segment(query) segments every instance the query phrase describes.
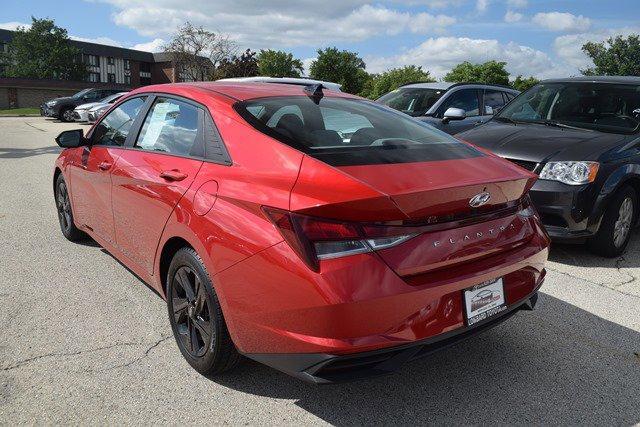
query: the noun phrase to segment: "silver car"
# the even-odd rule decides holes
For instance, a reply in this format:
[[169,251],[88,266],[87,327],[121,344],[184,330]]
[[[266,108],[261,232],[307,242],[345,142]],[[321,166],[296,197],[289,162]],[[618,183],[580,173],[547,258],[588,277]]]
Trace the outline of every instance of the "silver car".
[[93,102],[80,105],[73,110],[73,115],[74,121],[81,122],[91,122],[89,118],[90,112],[105,106],[109,106],[115,102],[128,92],[119,92],[106,97],[97,102]]

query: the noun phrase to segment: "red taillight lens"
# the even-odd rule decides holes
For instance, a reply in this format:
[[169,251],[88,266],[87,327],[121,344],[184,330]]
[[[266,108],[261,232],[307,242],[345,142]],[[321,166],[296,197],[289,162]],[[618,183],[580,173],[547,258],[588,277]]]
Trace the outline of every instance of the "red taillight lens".
[[312,270],[319,271],[319,259],[328,259],[368,252],[378,249],[382,249],[396,245],[416,235],[401,234],[404,230],[398,227],[387,227],[365,226],[360,224],[321,219],[298,214],[275,208],[263,207],[264,213],[278,229],[283,237],[291,247]]

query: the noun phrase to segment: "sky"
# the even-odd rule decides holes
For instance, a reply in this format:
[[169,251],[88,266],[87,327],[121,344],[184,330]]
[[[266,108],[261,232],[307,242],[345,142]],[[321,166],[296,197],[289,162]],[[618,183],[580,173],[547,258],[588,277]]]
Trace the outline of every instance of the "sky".
[[213,31],[226,33],[243,49],[278,49],[291,52],[308,66],[315,56],[317,49],[332,46],[358,52],[365,62],[369,72],[381,72],[387,69],[412,64],[421,66],[440,79],[455,65],[463,61],[482,62],[489,60],[505,61],[510,74],[543,78],[571,76],[592,64],[580,49],[586,41],[602,41],[614,35],[640,34],[640,0],[558,0],[381,0],[372,2],[364,0],[48,0],[3,0],[0,10],[0,28],[12,29],[30,22],[31,16],[54,19],[57,25],[66,28],[72,38],[149,51],[158,51],[185,20]]

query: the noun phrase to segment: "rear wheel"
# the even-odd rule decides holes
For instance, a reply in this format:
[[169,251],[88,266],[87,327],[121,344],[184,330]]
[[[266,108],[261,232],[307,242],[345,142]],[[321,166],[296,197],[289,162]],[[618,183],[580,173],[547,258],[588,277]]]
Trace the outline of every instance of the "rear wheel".
[[74,225],[73,213],[67,186],[62,174],[59,174],[56,180],[55,202],[62,234],[70,241],[77,241],[85,239],[86,235]]
[[189,364],[200,373],[204,375],[215,375],[231,369],[237,365],[240,360],[240,356],[233,343],[227,329],[218,299],[202,261],[195,251],[190,248],[182,248],[175,255],[170,265],[167,280],[167,302],[170,321],[175,339],[181,352]]
[[607,257],[616,257],[623,253],[630,239],[632,229],[637,217],[638,203],[638,197],[633,188],[626,186],[616,193],[604,214],[598,233],[591,239],[588,244],[591,251],[599,255]]

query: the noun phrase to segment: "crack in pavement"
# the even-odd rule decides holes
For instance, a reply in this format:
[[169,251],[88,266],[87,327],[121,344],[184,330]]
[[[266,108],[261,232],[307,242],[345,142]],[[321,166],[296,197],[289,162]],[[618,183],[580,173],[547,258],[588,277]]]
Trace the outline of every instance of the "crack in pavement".
[[627,268],[620,265],[622,262],[626,261],[626,257],[622,256],[616,260],[615,263],[616,268],[619,273],[629,276],[630,279],[614,286],[618,287],[634,282],[637,278],[634,275],[630,273],[625,271],[621,271],[622,268]]
[[125,363],[112,366],[107,368],[101,369],[89,369],[84,372],[103,372],[127,367],[139,362],[144,359],[149,355],[151,351],[157,347],[162,343],[173,337],[171,334],[170,336],[166,336],[162,337],[157,341],[147,348],[141,356],[134,359],[130,361]]
[[[586,283],[594,285],[617,292],[623,295],[635,298],[640,299],[640,296],[638,295],[623,291],[618,289],[618,287],[611,287],[599,282],[595,282],[591,280],[581,277],[559,270],[547,266],[546,268],[548,271],[552,271],[556,273],[564,275],[568,277],[586,282]],[[617,286],[620,286],[632,282],[626,282],[621,284]]]
[[73,356],[90,353],[96,352],[113,348],[121,346],[139,346],[145,344],[138,342],[127,342],[123,343],[116,343],[92,349],[86,350],[80,350],[72,352],[66,352],[56,353],[56,352],[35,356],[19,361],[12,365],[1,368],[2,371],[7,371],[19,368],[30,363],[44,358],[55,357],[64,357]]

